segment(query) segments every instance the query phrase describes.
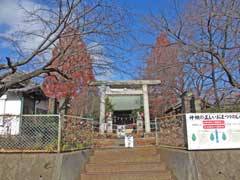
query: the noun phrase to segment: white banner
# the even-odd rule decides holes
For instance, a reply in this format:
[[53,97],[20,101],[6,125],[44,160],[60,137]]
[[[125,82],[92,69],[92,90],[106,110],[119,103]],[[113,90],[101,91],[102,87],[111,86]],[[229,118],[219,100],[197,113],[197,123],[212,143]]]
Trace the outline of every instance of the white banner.
[[240,113],[187,113],[186,116],[187,135],[188,147],[189,150],[210,149],[225,149],[240,148]]

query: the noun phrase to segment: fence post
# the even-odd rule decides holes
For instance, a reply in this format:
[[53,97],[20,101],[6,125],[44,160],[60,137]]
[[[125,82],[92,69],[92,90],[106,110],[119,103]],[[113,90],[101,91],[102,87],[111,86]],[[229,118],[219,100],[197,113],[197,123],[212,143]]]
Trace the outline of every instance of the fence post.
[[62,133],[61,128],[62,130],[62,120],[63,116],[60,112],[59,114],[59,118],[58,127],[58,143],[57,152],[60,153],[61,151],[61,140],[62,136],[61,138]]
[[155,116],[155,134],[156,146],[160,145],[159,144],[158,137],[158,131],[157,122],[157,118]]

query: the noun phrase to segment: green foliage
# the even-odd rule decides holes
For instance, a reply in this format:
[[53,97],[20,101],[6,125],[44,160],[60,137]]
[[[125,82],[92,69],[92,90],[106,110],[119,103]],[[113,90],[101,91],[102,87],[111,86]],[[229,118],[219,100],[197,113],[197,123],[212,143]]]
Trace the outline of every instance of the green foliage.
[[108,96],[105,100],[105,106],[106,112],[113,112],[114,110],[114,106],[111,102]]
[[142,105],[140,108],[132,111],[132,116],[135,118],[137,118],[137,113],[140,112],[138,113],[144,112],[144,107]]
[[57,140],[54,140],[53,142],[46,145],[45,149],[49,152],[53,152],[57,150],[58,143]]
[[79,149],[83,149],[85,147],[83,143],[78,143],[77,145],[76,143],[76,148]]
[[39,143],[37,143],[33,145],[33,149],[36,150],[41,150],[41,144]]
[[63,144],[61,150],[64,151],[70,150],[71,148],[72,147],[68,144],[64,144],[64,146]]
[[88,142],[81,143],[77,142],[73,142],[73,143],[70,144],[70,143],[63,144],[62,147],[62,151],[66,151],[77,150],[75,149],[79,150],[83,149],[89,146],[91,144],[86,143]]

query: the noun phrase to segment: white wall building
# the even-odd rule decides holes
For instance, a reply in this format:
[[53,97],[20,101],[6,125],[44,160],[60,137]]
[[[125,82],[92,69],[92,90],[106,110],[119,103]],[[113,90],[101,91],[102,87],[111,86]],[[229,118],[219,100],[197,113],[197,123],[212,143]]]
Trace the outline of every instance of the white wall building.
[[[20,115],[23,114],[46,114],[48,111],[48,100],[46,96],[42,92],[40,87],[36,85],[29,85],[22,88],[16,89],[12,89],[10,90],[2,96],[0,98],[0,135],[10,134],[11,135],[15,135],[19,134],[21,119]],[[14,115],[12,116],[6,116],[8,115]]]

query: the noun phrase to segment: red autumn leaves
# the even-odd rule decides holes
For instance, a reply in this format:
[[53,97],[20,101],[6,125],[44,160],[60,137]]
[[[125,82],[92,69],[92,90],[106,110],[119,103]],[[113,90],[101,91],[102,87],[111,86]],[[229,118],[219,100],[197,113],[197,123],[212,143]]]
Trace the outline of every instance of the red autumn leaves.
[[56,46],[52,51],[52,58],[57,57],[49,67],[57,68],[65,75],[69,78],[62,77],[62,75],[56,72],[50,74],[50,75],[46,76],[43,82],[42,87],[43,90],[47,96],[60,100],[61,98],[72,97],[76,96],[81,93],[82,88],[86,86],[89,80],[95,80],[92,67],[92,60],[89,53],[87,52],[87,48],[82,39],[79,30],[69,27],[68,27],[65,32]]

